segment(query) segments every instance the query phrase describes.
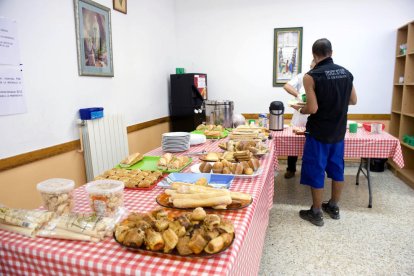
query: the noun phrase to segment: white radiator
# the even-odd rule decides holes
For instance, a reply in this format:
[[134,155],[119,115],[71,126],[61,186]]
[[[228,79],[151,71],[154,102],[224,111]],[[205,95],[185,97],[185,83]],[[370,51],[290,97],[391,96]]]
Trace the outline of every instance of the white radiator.
[[93,180],[96,176],[101,174],[105,171],[112,168],[128,155],[128,149],[127,132],[122,115],[110,115],[103,118],[92,120],[85,120],[82,129],[82,140],[87,178],[88,182]]

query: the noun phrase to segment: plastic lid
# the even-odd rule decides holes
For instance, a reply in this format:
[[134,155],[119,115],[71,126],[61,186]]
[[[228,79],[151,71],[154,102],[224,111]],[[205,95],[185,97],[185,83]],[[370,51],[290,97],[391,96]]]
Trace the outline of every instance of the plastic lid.
[[60,178],[54,178],[43,181],[37,184],[37,190],[41,192],[50,193],[64,193],[73,190],[75,183],[73,180]]
[[116,180],[96,180],[86,184],[86,191],[90,194],[109,194],[121,191],[124,189],[124,182]]

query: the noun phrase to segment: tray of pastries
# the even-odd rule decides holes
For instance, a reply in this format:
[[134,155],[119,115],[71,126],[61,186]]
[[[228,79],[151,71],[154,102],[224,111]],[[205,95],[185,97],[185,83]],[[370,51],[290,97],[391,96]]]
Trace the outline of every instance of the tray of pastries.
[[261,174],[262,170],[259,160],[252,157],[249,161],[245,161],[234,163],[226,160],[222,160],[214,163],[210,162],[205,162],[194,164],[191,168],[192,173],[213,173],[218,174],[233,175],[240,178],[248,178],[255,177]]
[[[229,140],[228,142],[222,143],[219,144],[219,148],[229,152],[246,151],[246,150],[251,152],[254,156],[259,157],[263,156],[264,155],[269,152],[269,150],[267,146],[261,141],[249,140],[237,141]],[[224,158],[227,159],[228,161],[228,158]]]
[[[192,158],[185,156],[180,156],[174,155],[170,153],[167,153],[161,156],[144,156],[141,161],[125,169],[137,169],[151,171],[159,171],[167,173],[178,172],[182,170],[186,167],[192,162]],[[117,167],[120,168],[119,164]]]
[[245,208],[251,204],[253,200],[250,194],[231,191],[227,189],[218,189],[211,187],[181,182],[172,182],[170,189],[166,189],[165,192],[157,196],[156,200],[158,204],[164,207],[180,209],[193,209],[199,207],[216,210],[233,210]]
[[201,125],[197,126],[196,130],[195,130],[190,133],[199,134],[203,134],[209,139],[219,139],[227,137],[229,133],[222,125],[203,124],[199,124]]
[[234,224],[229,220],[227,220],[216,214],[209,214],[202,208],[197,208],[191,212],[168,212],[163,209],[154,210],[148,213],[130,213],[127,218],[116,225],[114,230],[113,237],[116,242],[128,250],[136,251],[143,254],[150,254],[176,256],[195,258],[206,258],[214,256],[223,252],[231,246],[235,237]]
[[102,175],[95,177],[95,180],[102,180],[107,179],[123,181],[126,189],[149,190],[154,188],[159,181],[161,181],[164,176],[161,171],[149,171],[137,169],[135,170],[130,170],[117,168],[113,168],[113,169],[105,171]]

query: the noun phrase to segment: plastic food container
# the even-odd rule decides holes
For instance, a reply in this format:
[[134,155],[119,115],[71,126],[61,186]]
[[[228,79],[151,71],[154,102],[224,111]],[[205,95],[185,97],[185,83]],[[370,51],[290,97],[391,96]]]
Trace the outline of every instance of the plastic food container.
[[54,178],[43,181],[37,184],[37,189],[40,193],[44,202],[44,206],[50,211],[56,212],[59,215],[66,213],[71,213],[74,203],[72,194],[75,184],[73,180],[58,178]]
[[[377,122],[374,122],[370,123],[363,123],[363,126],[366,131],[371,132],[380,133],[384,130],[385,126],[385,124]],[[381,127],[377,127],[377,125],[381,125]]]
[[90,206],[92,210],[101,216],[112,216],[116,214],[124,204],[124,184],[122,181],[112,180],[97,180],[88,183],[85,188],[89,196]]

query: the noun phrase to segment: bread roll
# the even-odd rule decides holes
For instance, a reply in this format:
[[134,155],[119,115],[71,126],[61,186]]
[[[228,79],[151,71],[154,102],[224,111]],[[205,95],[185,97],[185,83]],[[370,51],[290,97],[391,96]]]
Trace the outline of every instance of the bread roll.
[[229,167],[224,167],[222,173],[225,174],[232,174],[232,172]]
[[244,168],[243,171],[244,174],[248,175],[252,175],[253,173],[253,169],[249,167],[248,168]]
[[199,169],[201,173],[210,173],[212,168],[212,165],[210,163],[206,162],[202,162],[200,165]]
[[243,171],[244,167],[243,169],[243,164],[239,163],[237,163],[234,173],[234,174],[239,175],[243,174]]
[[222,162],[218,162],[214,163],[212,170],[213,170],[213,173],[220,174],[221,174],[223,169],[223,165]]
[[257,171],[260,166],[260,164],[259,160],[255,159],[250,159],[248,163],[250,168],[251,168],[255,171]]

